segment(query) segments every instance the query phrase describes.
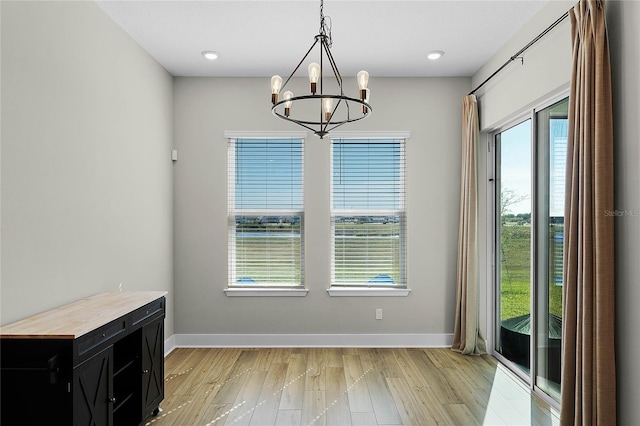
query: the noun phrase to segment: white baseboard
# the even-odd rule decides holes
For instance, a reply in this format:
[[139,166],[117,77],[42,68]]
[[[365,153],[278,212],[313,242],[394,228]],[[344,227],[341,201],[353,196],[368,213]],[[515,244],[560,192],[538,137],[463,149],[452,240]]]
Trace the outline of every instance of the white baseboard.
[[210,347],[214,348],[221,347],[370,347],[374,348],[397,347],[450,347],[453,334],[175,334],[165,341],[165,354],[170,353],[175,347]]
[[175,334],[164,340],[164,356],[167,357],[176,347],[176,336]]

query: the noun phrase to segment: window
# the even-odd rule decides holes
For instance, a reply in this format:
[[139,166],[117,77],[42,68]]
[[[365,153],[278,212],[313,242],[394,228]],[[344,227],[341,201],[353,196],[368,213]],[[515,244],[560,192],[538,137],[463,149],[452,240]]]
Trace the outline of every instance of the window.
[[331,287],[406,287],[406,264],[405,167],[405,139],[333,139],[331,153],[331,234],[332,242]]
[[281,288],[304,287],[304,229],[303,196],[303,138],[230,138],[228,151],[229,237],[229,287],[244,288]]

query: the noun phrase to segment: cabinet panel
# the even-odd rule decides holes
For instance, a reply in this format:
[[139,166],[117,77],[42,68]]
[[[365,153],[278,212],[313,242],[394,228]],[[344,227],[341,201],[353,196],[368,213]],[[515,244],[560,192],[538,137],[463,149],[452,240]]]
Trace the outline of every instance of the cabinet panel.
[[120,335],[123,335],[126,331],[127,324],[125,319],[118,319],[83,336],[77,339],[76,339],[78,351],[78,355],[81,359],[86,356],[90,356],[95,352],[100,351],[102,346],[109,343],[108,341]]
[[155,318],[164,315],[165,309],[165,299],[161,298],[137,310],[132,313],[132,325],[135,326],[144,322]]
[[147,416],[156,410],[164,397],[164,321],[161,319],[144,326],[142,330],[142,381],[142,391],[143,413]]
[[71,380],[72,371],[70,365],[71,342],[61,340],[44,340],[11,339],[0,342],[0,382],[1,388],[0,425],[34,425],[44,423],[56,418],[58,424],[72,424],[71,395],[68,390],[68,384]]
[[78,366],[74,369],[72,390],[73,396],[73,410],[74,426],[108,426],[112,424],[113,400],[113,385],[112,381],[113,363],[113,348],[109,347]]

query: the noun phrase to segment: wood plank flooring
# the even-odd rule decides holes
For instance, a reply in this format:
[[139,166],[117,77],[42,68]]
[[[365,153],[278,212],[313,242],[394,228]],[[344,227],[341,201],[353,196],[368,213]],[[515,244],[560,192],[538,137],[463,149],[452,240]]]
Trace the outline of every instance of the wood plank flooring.
[[463,356],[445,348],[412,349],[330,348],[177,348],[165,359],[165,400],[161,403],[162,413],[145,421],[147,426],[207,426],[238,425],[263,426],[300,426],[455,425],[559,425],[558,414],[489,356]]

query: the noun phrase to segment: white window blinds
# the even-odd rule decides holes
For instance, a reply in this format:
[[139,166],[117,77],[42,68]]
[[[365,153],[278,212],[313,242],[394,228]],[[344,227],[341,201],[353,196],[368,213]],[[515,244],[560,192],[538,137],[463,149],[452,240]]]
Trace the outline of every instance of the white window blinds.
[[332,265],[331,270],[332,286],[383,286],[406,287],[406,264],[405,165],[405,139],[332,139],[331,201]]
[[252,139],[230,138],[229,143],[228,205],[229,209],[229,286],[291,287],[303,285],[304,271],[303,156],[303,139]]

